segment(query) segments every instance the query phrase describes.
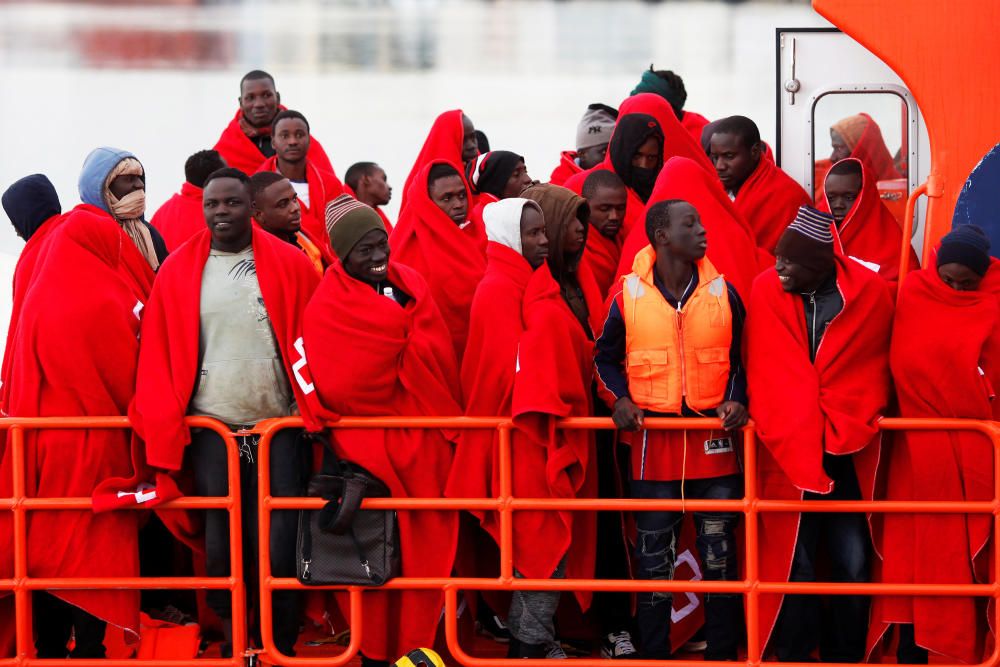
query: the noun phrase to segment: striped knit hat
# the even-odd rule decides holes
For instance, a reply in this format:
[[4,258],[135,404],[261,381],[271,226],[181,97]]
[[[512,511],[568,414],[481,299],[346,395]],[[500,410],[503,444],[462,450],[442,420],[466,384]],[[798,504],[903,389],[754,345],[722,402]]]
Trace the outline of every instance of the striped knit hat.
[[344,194],[327,203],[325,211],[326,226],[332,248],[342,262],[362,237],[369,232],[377,229],[385,231],[385,225],[374,209],[348,195]]
[[832,228],[834,221],[833,216],[807,206],[800,206],[795,218],[788,226],[775,247],[775,255],[819,273],[825,273],[834,267],[834,252]]

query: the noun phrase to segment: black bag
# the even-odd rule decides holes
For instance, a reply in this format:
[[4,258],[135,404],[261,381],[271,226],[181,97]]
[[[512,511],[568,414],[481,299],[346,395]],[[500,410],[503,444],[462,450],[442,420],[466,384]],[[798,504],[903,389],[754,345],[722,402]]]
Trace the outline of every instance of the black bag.
[[401,566],[397,516],[394,510],[362,510],[358,508],[364,498],[390,497],[391,493],[385,484],[361,467],[338,458],[325,434],[312,435],[324,445],[323,471],[311,477],[308,487],[308,496],[325,498],[328,502],[321,510],[300,510],[297,543],[297,578],[304,585],[338,585],[378,586],[401,574]]

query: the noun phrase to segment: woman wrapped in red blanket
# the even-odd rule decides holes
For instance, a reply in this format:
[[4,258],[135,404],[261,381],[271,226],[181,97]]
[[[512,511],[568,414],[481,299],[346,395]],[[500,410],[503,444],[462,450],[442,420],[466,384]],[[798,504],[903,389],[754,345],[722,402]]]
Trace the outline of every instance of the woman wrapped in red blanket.
[[[8,412],[14,417],[124,416],[135,387],[140,317],[153,281],[152,268],[120,225],[106,212],[84,203],[75,208],[46,242],[44,263],[36,266],[30,290],[23,301],[15,338]],[[129,512],[99,514],[75,511],[32,512],[28,533],[28,575],[34,577],[138,577],[137,514]],[[34,430],[24,433],[26,494],[30,497],[88,497],[103,478],[131,475],[129,435],[122,429]],[[68,654],[67,644],[74,629],[76,639],[73,657],[105,657],[104,635],[107,623],[126,631],[126,639],[138,641],[138,591],[112,590],[64,590],[35,593],[36,643],[39,658],[65,658]],[[0,513],[0,537],[8,546],[0,550],[0,576],[11,577],[13,561],[11,513]],[[7,446],[0,469],[0,496],[11,496],[12,450]]]
[[[890,391],[888,358],[892,305],[886,284],[876,274],[842,254],[832,233],[832,216],[804,207],[776,245],[776,265],[755,279],[748,311],[746,355],[751,412],[763,446],[760,450],[760,495],[766,499],[871,500],[880,448],[879,420],[888,402]],[[760,541],[767,545],[769,557],[761,561],[761,579],[769,581],[816,581],[815,559],[821,536],[825,536],[834,581],[861,582],[869,580],[869,530],[863,514],[767,513],[761,519]],[[836,596],[830,601],[831,623],[820,626],[818,601],[811,595],[761,597],[760,641],[763,646],[770,639],[780,661],[808,662],[818,642],[822,661],[859,662],[863,657],[869,602],[862,596]]]
[[[516,430],[512,433],[513,495],[534,498],[573,498],[585,492],[593,459],[591,435],[583,431],[555,431],[556,418],[591,414],[592,345],[587,332],[567,305],[545,261],[550,247],[540,207],[527,199],[511,198],[491,205],[483,211],[489,235],[487,272],[477,289],[471,316],[469,345],[462,366],[462,385],[466,400],[466,414],[513,416]],[[519,576],[536,579],[592,576],[594,560],[593,525],[587,519],[568,511],[524,511],[515,514],[513,564]],[[500,492],[498,434],[486,432],[465,432],[459,443],[446,494],[452,497],[494,497]],[[554,638],[553,617],[559,598],[558,592],[518,591],[513,596],[508,624],[513,635],[509,655],[516,657],[544,657]],[[500,526],[497,513],[476,513],[482,524],[499,544]],[[584,609],[589,603],[590,593],[577,592],[577,598]]]
[[[337,419],[338,415],[456,416],[461,414],[458,371],[449,333],[425,280],[414,270],[390,259],[388,240],[382,221],[372,209],[359,203],[353,209],[342,208],[329,220],[331,244],[340,261],[330,267],[306,310],[302,339],[308,365],[302,371],[311,380],[302,412],[312,430],[322,429],[324,421]],[[337,430],[332,438],[337,455],[364,468],[388,485],[393,497],[441,498],[452,461],[451,434],[429,429]],[[440,591],[373,591],[364,594],[363,664],[392,660],[416,647],[433,645],[443,597]],[[456,512],[399,512],[403,577],[449,577],[457,545],[458,518]],[[337,595],[346,613],[347,596]]]
[[[956,418],[986,420],[997,419],[998,410],[993,388],[1000,386],[1000,262],[989,257],[989,241],[978,227],[960,225],[942,239],[935,266],[909,274],[904,281],[896,309],[890,359],[902,418]],[[992,518],[983,514],[888,514],[883,517],[884,532],[878,547],[883,560],[883,581],[892,583],[951,584],[987,583],[992,579],[987,571]],[[968,431],[903,431],[894,441],[888,458],[887,499],[896,500],[988,501],[993,498],[992,448],[986,436]],[[985,604],[973,597],[877,597],[874,604],[868,649],[874,650],[890,623],[902,623],[897,658],[900,663],[928,663],[928,651],[945,657],[950,662],[978,663],[982,658],[988,625]]]

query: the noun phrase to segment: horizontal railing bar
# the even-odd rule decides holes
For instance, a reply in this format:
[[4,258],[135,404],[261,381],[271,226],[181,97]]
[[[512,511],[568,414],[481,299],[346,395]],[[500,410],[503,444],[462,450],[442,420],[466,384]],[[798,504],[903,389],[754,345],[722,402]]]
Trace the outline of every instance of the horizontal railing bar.
[[[904,513],[921,514],[929,513],[990,514],[1000,511],[1000,502],[986,501],[834,501],[738,500],[678,499],[667,500],[627,499],[577,499],[513,498],[506,502],[501,499],[417,498],[372,498],[363,500],[361,508],[377,510],[416,510],[423,509],[500,511],[507,507],[514,510],[605,511],[726,511],[743,513],[754,507],[759,512],[831,513],[848,512]],[[272,497],[265,498],[265,503],[274,510],[321,509],[327,502],[323,498]]]
[[77,590],[86,589],[163,590],[189,588],[206,589],[229,589],[235,585],[236,579],[229,577],[92,577],[63,578],[51,577],[41,578],[32,577],[22,580],[19,585],[16,579],[0,579],[0,590],[11,590],[18,588],[33,590]]
[[380,587],[365,588],[345,585],[303,586],[297,579],[273,577],[267,580],[270,588],[282,590],[302,589],[361,590],[434,590],[451,588],[467,590],[630,591],[747,593],[755,589],[762,593],[778,593],[868,595],[974,596],[981,597],[1000,594],[1000,584],[902,584],[823,582],[761,582],[755,585],[748,581],[626,580],[562,579],[527,579],[517,578],[507,581],[495,578],[399,577],[388,581]]
[[[18,502],[10,498],[0,499],[0,509],[11,509],[18,507],[33,511],[48,510],[92,510],[92,499],[88,497],[68,497],[66,498],[27,498]],[[157,505],[155,509],[229,509],[236,501],[222,497],[209,497],[187,497],[179,498]],[[114,510],[149,510],[148,506],[139,504],[120,507]]]

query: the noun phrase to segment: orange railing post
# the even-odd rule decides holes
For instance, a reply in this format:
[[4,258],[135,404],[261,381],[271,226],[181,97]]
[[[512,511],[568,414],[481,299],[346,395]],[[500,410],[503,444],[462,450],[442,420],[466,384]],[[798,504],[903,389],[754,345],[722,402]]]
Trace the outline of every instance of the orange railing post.
[[[238,448],[232,433],[218,421],[202,417],[192,417],[185,420],[189,426],[212,429],[222,437],[227,450],[229,492],[227,496],[215,498],[181,498],[162,505],[162,509],[225,509],[229,512],[231,576],[227,577],[137,577],[102,578],[97,577],[49,578],[31,577],[27,549],[27,516],[30,511],[91,510],[92,498],[53,498],[27,497],[24,434],[26,430],[124,429],[129,427],[128,418],[104,417],[0,418],[0,430],[9,431],[8,444],[13,465],[12,497],[0,499],[0,511],[10,509],[13,514],[14,578],[8,582],[0,580],[0,590],[12,590],[15,598],[16,656],[0,659],[0,667],[57,664],[56,661],[34,658],[31,594],[36,590],[82,589],[229,589],[232,595],[233,631],[233,658],[198,659],[197,663],[205,667],[240,667],[244,662],[248,645],[245,591],[243,580],[242,537]],[[153,667],[190,667],[191,660],[78,659],[72,662],[76,667],[124,667],[138,664]],[[144,509],[137,506],[123,512]]]

